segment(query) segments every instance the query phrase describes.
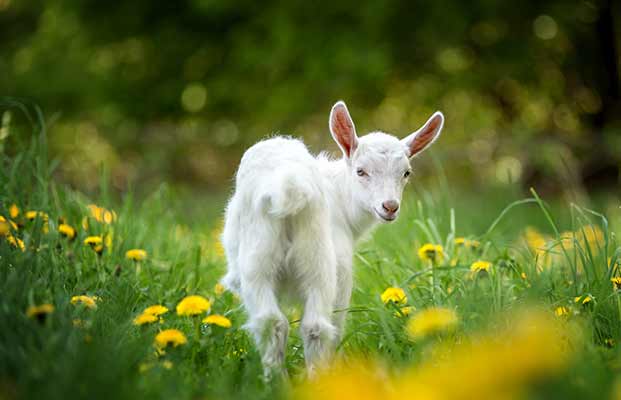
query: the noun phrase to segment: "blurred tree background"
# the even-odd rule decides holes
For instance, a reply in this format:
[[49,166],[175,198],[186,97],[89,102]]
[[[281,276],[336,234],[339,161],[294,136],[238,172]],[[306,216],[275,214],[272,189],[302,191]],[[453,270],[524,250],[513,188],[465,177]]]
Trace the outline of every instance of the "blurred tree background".
[[328,133],[327,118],[332,102],[343,98],[348,104],[360,133],[379,129],[403,136],[418,128],[435,109],[443,110],[447,118],[443,138],[433,149],[432,156],[445,167],[448,183],[473,188],[517,182],[524,187],[535,184],[542,190],[559,192],[565,188],[618,191],[621,181],[621,0],[572,1],[568,0],[506,2],[489,0],[455,1],[354,1],[312,2],[183,0],[169,2],[138,0],[111,3],[94,0],[0,0],[0,94],[30,98],[42,107],[50,123],[49,138],[51,153],[62,161],[56,172],[61,179],[86,191],[96,188],[99,165],[108,164],[114,185],[122,191],[129,185],[149,188],[164,180],[215,192],[227,188],[244,148],[275,131],[303,137],[315,152],[326,148],[336,151]]

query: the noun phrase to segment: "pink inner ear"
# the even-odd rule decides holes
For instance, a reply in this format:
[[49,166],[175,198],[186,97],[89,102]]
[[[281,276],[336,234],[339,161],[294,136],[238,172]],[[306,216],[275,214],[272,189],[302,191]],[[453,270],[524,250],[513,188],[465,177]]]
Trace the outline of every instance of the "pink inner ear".
[[332,126],[333,132],[338,142],[343,148],[345,151],[347,156],[350,156],[355,143],[355,133],[353,123],[344,106],[337,106],[334,110],[332,118]]
[[423,150],[435,137],[438,129],[441,123],[441,117],[434,117],[423,129],[420,133],[417,134],[413,141],[410,145],[410,152],[412,156]]

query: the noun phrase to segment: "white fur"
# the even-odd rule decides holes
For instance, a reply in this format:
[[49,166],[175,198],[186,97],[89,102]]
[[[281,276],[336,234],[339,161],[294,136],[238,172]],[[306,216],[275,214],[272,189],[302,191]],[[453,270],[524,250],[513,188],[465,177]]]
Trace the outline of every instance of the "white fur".
[[[236,175],[236,189],[227,206],[222,240],[228,261],[228,272],[221,282],[230,290],[240,294],[248,315],[247,327],[258,345],[266,373],[281,369],[285,353],[289,324],[278,303],[286,292],[304,306],[301,330],[309,373],[327,360],[343,329],[345,312],[332,313],[348,307],[352,288],[352,259],[356,240],[378,222],[396,218],[398,213],[386,213],[381,204],[387,200],[400,201],[406,179],[403,174],[410,168],[409,157],[413,156],[409,150],[419,131],[402,140],[379,131],[358,138],[345,104],[339,101],[333,108],[330,120],[332,134],[344,153],[343,159],[333,161],[323,155],[313,157],[301,141],[292,138],[276,137],[259,142],[245,152]],[[442,127],[443,116],[438,112],[431,118],[440,118],[439,129],[427,136],[423,149],[436,139]],[[351,123],[332,126],[335,116]],[[359,176],[359,169],[369,175]]]

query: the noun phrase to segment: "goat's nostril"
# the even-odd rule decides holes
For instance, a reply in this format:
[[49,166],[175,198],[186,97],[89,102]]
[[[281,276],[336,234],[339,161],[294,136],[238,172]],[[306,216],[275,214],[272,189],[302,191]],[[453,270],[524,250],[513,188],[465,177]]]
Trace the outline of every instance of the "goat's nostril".
[[382,204],[383,209],[387,212],[394,213],[399,209],[399,203],[395,200],[390,200],[388,201],[384,201]]

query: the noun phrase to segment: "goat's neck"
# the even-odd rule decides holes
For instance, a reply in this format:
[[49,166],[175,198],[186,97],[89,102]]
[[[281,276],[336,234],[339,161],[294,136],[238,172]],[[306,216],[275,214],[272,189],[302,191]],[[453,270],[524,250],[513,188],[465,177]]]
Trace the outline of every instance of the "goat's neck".
[[376,225],[377,221],[374,215],[360,205],[353,195],[352,186],[352,177],[349,171],[349,167],[344,159],[336,161],[330,161],[328,167],[324,172],[329,186],[328,193],[331,198],[332,204],[329,205],[334,208],[332,211],[337,223],[345,223],[344,229],[350,234],[352,239],[355,241],[372,227]]

